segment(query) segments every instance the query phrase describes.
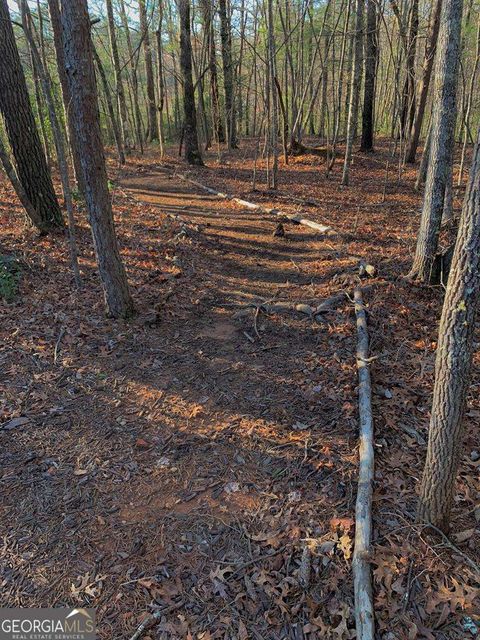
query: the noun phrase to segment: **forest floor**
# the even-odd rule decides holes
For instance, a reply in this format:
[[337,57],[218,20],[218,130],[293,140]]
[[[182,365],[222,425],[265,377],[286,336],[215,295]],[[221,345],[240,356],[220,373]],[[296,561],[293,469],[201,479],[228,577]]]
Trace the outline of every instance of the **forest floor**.
[[[0,301],[0,606],[95,606],[100,639],[129,639],[148,612],[163,609],[164,615],[143,639],[242,640],[355,638],[351,565],[357,472],[356,334],[353,307],[349,298],[316,319],[293,309],[296,304],[314,305],[357,284],[360,258],[375,266],[377,274],[365,281],[371,343],[376,452],[373,571],[378,637],[384,640],[468,638],[479,632],[480,490],[480,358],[477,352],[467,414],[467,433],[453,515],[450,543],[414,524],[415,503],[425,455],[438,324],[442,298],[442,288],[416,287],[404,280],[414,250],[421,196],[414,191],[415,168],[397,176],[386,144],[373,155],[355,155],[350,188],[340,187],[341,162],[328,180],[320,157],[305,155],[281,166],[278,195],[265,191],[265,165],[257,162],[257,190],[252,193],[253,145],[243,142],[239,151],[206,156],[207,167],[188,171],[191,178],[213,187],[333,226],[336,236],[322,236],[305,227],[285,223],[286,237],[273,236],[278,219],[208,195],[172,174],[187,171],[172,152],[163,162],[152,149],[145,158],[132,157],[120,173],[111,162],[112,194],[119,238],[138,312],[130,323],[106,319],[85,215],[79,206],[78,235],[84,290],[74,291],[63,234],[38,238],[23,226],[20,210],[6,181],[0,183],[0,254],[17,258],[21,272],[19,291],[11,302]],[[281,313],[265,313],[260,303],[289,302],[292,308]],[[300,206],[294,197],[321,200],[314,206]]]

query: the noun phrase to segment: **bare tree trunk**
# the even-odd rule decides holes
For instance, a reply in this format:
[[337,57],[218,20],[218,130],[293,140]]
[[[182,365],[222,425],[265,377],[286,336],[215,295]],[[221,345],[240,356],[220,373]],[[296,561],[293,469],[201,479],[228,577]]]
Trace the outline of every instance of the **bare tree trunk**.
[[438,244],[438,237],[443,213],[446,183],[450,164],[453,157],[454,132],[456,112],[457,74],[459,59],[460,36],[463,0],[444,0],[441,19],[436,67],[435,98],[433,113],[431,149],[427,175],[422,215],[415,256],[409,276],[425,283],[430,281],[433,264]]
[[336,111],[331,148],[331,160],[327,167],[327,176],[332,169],[335,163],[337,142],[340,131],[341,118],[342,114],[342,98],[345,62],[346,53],[348,41],[348,31],[350,20],[350,2],[348,2],[346,12],[342,40],[341,50],[339,63],[337,91],[334,100],[336,97]]
[[215,133],[215,137],[218,142],[224,142],[225,138],[222,120],[220,113],[220,106],[216,57],[212,9],[210,0],[201,0],[200,6],[201,6],[205,34],[210,75],[210,84],[212,108],[212,115],[213,129]]
[[425,52],[421,84],[419,101],[406,154],[406,163],[415,163],[416,154],[421,132],[424,116],[433,65],[436,51],[440,22],[440,17],[442,5],[442,0],[435,0],[435,4],[433,10],[430,33]]
[[131,86],[132,87],[133,109],[135,125],[135,132],[137,143],[142,154],[143,154],[143,142],[142,119],[139,105],[138,88],[138,82],[137,71],[134,52],[131,41],[130,32],[124,1],[120,0],[119,6],[122,23],[125,33],[129,58]]
[[130,147],[129,136],[128,115],[124,89],[123,80],[121,72],[120,61],[118,49],[115,24],[112,4],[112,0],[106,0],[107,15],[109,39],[115,79],[116,93],[120,117],[120,144],[122,148],[122,157],[123,155],[123,145],[127,149]]
[[117,119],[108,82],[105,71],[94,45],[92,44],[92,52],[100,77],[104,91],[104,95],[113,135],[117,149],[118,160],[120,165],[125,165],[125,157],[120,128]]
[[419,521],[432,524],[444,531],[448,531],[456,476],[461,456],[464,427],[463,420],[471,366],[476,313],[480,296],[480,131],[479,127],[467,191],[465,197],[440,323],[436,357],[434,393],[432,407],[427,455],[421,487],[417,516]]
[[342,179],[342,185],[347,186],[349,183],[349,173],[352,157],[352,151],[357,128],[358,113],[362,73],[363,51],[363,32],[364,28],[363,24],[364,4],[364,0],[356,0],[356,15],[355,32],[354,55],[351,86],[349,111],[348,118],[346,147]]
[[224,78],[225,100],[226,121],[227,129],[227,142],[229,148],[237,148],[236,129],[236,121],[234,91],[234,73],[232,55],[231,25],[227,10],[227,5],[226,0],[219,0],[219,10],[221,26],[221,34],[222,54]]
[[366,49],[365,72],[364,95],[362,118],[362,128],[361,151],[373,151],[374,123],[375,92],[378,51],[377,16],[377,9],[376,0],[368,0],[367,15]]
[[81,175],[81,167],[79,154],[74,133],[74,128],[70,108],[71,98],[66,74],[63,47],[61,40],[61,27],[58,0],[48,0],[50,19],[53,33],[53,37],[57,67],[61,88],[64,109],[68,135],[68,141],[70,146],[77,188],[83,198],[85,190]]
[[480,16],[479,14],[477,30],[477,36],[475,58],[472,73],[470,79],[464,117],[464,124],[463,141],[461,159],[458,180],[458,186],[462,184],[466,150],[468,139],[469,127],[473,101],[475,80],[480,66]]
[[407,45],[406,58],[406,75],[403,93],[403,101],[401,115],[401,125],[402,137],[407,137],[410,133],[415,115],[415,66],[419,23],[418,6],[418,0],[411,0],[409,19],[409,24]]
[[163,58],[162,36],[163,20],[163,0],[160,0],[159,7],[159,17],[158,28],[156,32],[157,58],[157,74],[158,80],[157,84],[158,88],[158,103],[157,107],[158,111],[158,134],[161,158],[164,154],[164,137],[163,114],[165,102],[164,85]]
[[50,146],[47,130],[46,131],[45,116],[43,105],[42,94],[40,88],[40,83],[37,65],[32,56],[31,55],[32,73],[35,97],[35,102],[37,110],[37,118],[39,125],[43,147],[48,167],[52,167],[52,162]]
[[133,314],[133,304],[124,267],[121,260],[114,225],[112,207],[108,185],[103,146],[101,138],[98,107],[98,98],[96,88],[87,0],[61,0],[61,12],[62,32],[67,73],[72,99],[72,110],[86,191],[86,203],[88,211],[97,261],[108,313],[114,317],[127,317]]
[[32,222],[40,231],[44,232],[63,225],[62,216],[49,171],[30,104],[25,78],[21,64],[8,9],[7,0],[0,0],[0,111],[3,116],[8,137],[15,161],[18,177],[29,199],[38,215]]
[[184,115],[185,119],[184,126],[185,158],[189,164],[203,165],[198,143],[197,124],[193,79],[192,78],[192,52],[190,30],[190,0],[178,0],[178,4],[180,21],[180,62],[183,76],[184,94]]
[[270,82],[272,116],[270,124],[270,145],[273,158],[272,175],[272,188],[277,190],[278,182],[278,127],[279,123],[278,104],[278,95],[275,84],[276,71],[275,58],[275,42],[273,10],[272,0],[267,0],[268,42],[268,59]]
[[[318,135],[323,139],[325,139],[327,135],[326,124],[326,120],[328,105],[328,94],[327,96],[329,74],[327,65],[330,41],[330,31],[326,26],[324,36],[325,39],[324,44],[324,53],[321,90],[321,100],[320,121]],[[313,114],[312,112],[311,123],[311,133],[314,134],[313,118]],[[309,49],[311,53],[312,44],[311,40],[309,40]],[[312,98],[313,96],[313,77],[312,79]]]
[[145,0],[138,0],[139,7],[140,27],[143,40],[143,45],[145,61],[148,106],[149,140],[151,142],[158,139],[158,131],[155,98],[155,86],[153,72],[153,66],[147,17],[145,5]]

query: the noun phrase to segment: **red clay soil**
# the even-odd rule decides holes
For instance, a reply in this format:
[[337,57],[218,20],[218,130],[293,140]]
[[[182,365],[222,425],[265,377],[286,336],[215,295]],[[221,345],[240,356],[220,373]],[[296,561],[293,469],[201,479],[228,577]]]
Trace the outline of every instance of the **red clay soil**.
[[[272,236],[279,219],[247,210],[206,194],[169,174],[186,168],[171,156],[161,163],[153,151],[145,158],[132,158],[120,176],[112,167],[113,199],[119,238],[139,314],[129,323],[106,319],[85,214],[78,207],[79,241],[84,290],[74,291],[64,236],[38,238],[22,225],[22,215],[7,183],[0,184],[0,254],[17,257],[21,268],[20,291],[12,302],[0,301],[2,345],[0,349],[0,605],[5,606],[81,606],[97,608],[99,638],[129,638],[148,613],[165,611],[156,625],[142,633],[145,639],[247,640],[355,638],[351,564],[357,469],[356,335],[352,303],[347,299],[317,319],[293,309],[296,304],[314,305],[357,284],[360,258],[376,266],[377,275],[365,283],[371,341],[377,464],[373,511],[374,533],[373,572],[378,635],[382,640],[468,638],[479,625],[479,494],[479,360],[477,352],[467,416],[466,446],[457,488],[450,543],[414,524],[416,497],[425,454],[442,289],[415,287],[401,278],[411,262],[421,197],[413,191],[414,169],[400,176],[385,165],[394,166],[386,144],[373,156],[355,156],[351,187],[341,190],[339,166],[327,180],[320,157],[301,156],[281,168],[279,194],[251,190],[253,145],[244,144],[236,153],[207,157],[208,167],[189,174],[206,185],[305,215],[337,229],[337,237],[323,237],[306,228],[285,223],[286,237]],[[292,309],[268,314],[259,306],[266,302],[290,302]],[[264,188],[264,161],[257,163],[257,188]],[[321,206],[300,206],[293,198],[321,199]]]

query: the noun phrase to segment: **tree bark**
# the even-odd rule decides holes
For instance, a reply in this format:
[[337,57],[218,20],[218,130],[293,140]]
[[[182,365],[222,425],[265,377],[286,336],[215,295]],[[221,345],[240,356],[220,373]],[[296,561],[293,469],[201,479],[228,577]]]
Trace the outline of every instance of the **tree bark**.
[[459,59],[461,22],[462,16],[463,0],[444,0],[440,26],[436,67],[435,98],[433,113],[431,147],[426,182],[422,215],[415,256],[409,276],[425,283],[429,282],[438,244],[438,238],[444,207],[445,190],[449,172],[449,165],[452,161],[456,112],[457,74]]
[[180,61],[183,78],[184,100],[184,130],[185,158],[189,164],[203,165],[198,143],[197,124],[194,89],[192,75],[192,52],[190,32],[190,0],[178,0],[179,13],[180,17]]
[[446,532],[449,526],[451,509],[453,502],[455,481],[461,456],[464,427],[463,420],[471,366],[476,313],[480,297],[480,132],[479,128],[467,190],[465,197],[439,328],[439,336],[436,357],[435,382],[426,462],[424,470],[417,515],[419,521],[429,523]]
[[418,191],[423,185],[425,183],[427,172],[430,155],[432,135],[432,123],[430,122],[424,146],[417,177],[415,184],[415,190]]
[[148,138],[150,142],[158,140],[158,132],[157,115],[155,97],[155,87],[153,71],[152,53],[151,49],[147,17],[145,4],[145,0],[138,0],[139,7],[140,27],[143,40],[143,46],[145,61],[147,97],[148,125]]
[[94,246],[108,314],[114,317],[127,317],[133,314],[133,304],[124,267],[121,260],[114,225],[112,208],[108,185],[105,161],[99,121],[98,98],[96,88],[87,0],[61,0],[61,17],[64,51],[67,73],[72,99],[72,110],[86,191],[86,201],[92,232]]
[[39,216],[31,221],[40,231],[45,232],[53,228],[63,226],[63,220],[30,104],[25,78],[16,44],[8,7],[7,0],[0,0],[0,111],[3,116],[8,137],[15,161],[18,177],[28,198]]
[[361,151],[369,152],[373,151],[374,121],[375,91],[377,62],[378,56],[377,7],[375,0],[368,0],[367,15],[366,49],[365,70],[364,97],[362,117],[362,128]]

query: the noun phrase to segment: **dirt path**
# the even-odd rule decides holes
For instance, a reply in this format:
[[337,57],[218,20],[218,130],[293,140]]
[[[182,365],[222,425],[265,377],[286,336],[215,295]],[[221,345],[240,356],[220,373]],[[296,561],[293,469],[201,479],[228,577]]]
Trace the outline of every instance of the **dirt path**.
[[[278,220],[265,218],[194,190],[184,183],[158,173],[127,178],[122,184],[135,198],[166,213],[177,215],[186,223],[184,239],[177,242],[174,260],[181,272],[176,285],[192,302],[179,301],[169,338],[158,342],[159,359],[150,370],[144,367],[142,378],[154,389],[166,389],[151,425],[142,436],[149,442],[164,442],[166,426],[171,438],[165,447],[143,454],[157,471],[154,483],[148,474],[133,484],[121,516],[130,527],[148,521],[164,528],[167,556],[189,565],[184,591],[186,611],[199,609],[194,624],[195,628],[237,625],[238,634],[245,624],[250,638],[301,637],[303,625],[317,616],[320,607],[329,607],[332,626],[352,624],[348,609],[352,596],[347,561],[350,553],[354,489],[350,481],[355,472],[355,426],[352,390],[356,383],[353,362],[354,328],[348,312],[329,314],[320,324],[296,311],[270,317],[250,310],[237,319],[240,304],[273,299],[295,303],[319,303],[325,295],[325,270],[318,276],[319,260],[335,261],[335,251],[327,240],[289,224],[286,239],[271,236]],[[301,559],[307,555],[305,538],[313,538],[312,551],[323,544],[327,553],[312,556],[312,583],[303,589]],[[194,580],[203,603],[191,592]]]

